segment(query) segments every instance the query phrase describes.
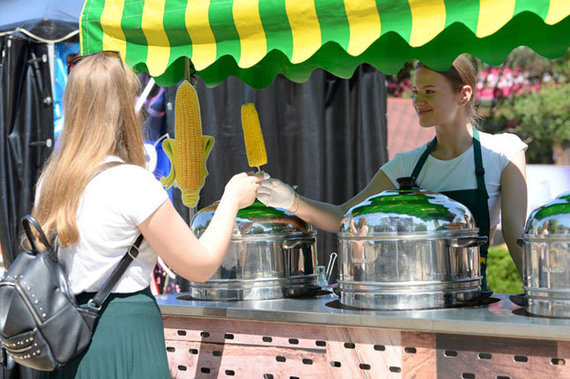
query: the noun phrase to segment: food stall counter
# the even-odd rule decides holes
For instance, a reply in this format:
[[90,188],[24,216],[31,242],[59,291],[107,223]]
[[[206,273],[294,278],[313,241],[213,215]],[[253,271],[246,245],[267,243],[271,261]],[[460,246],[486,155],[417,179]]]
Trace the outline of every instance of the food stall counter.
[[164,318],[166,345],[172,374],[177,377],[211,376],[262,377],[313,377],[319,375],[342,378],[351,377],[406,377],[420,374],[424,377],[480,377],[540,377],[570,377],[570,319],[557,319],[531,316],[510,301],[508,295],[494,295],[480,305],[426,310],[402,311],[381,311],[354,309],[343,306],[334,294],[307,298],[243,301],[204,301],[188,300],[185,294],[157,295],[157,300]]

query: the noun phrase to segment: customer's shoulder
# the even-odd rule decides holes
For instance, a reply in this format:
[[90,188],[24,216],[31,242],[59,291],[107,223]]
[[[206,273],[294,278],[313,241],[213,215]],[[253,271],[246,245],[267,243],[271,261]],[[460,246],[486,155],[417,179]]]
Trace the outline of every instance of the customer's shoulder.
[[128,184],[129,182],[136,183],[152,181],[157,181],[154,175],[143,167],[137,165],[122,163],[107,169],[99,174],[95,179],[103,181],[111,181],[124,184]]

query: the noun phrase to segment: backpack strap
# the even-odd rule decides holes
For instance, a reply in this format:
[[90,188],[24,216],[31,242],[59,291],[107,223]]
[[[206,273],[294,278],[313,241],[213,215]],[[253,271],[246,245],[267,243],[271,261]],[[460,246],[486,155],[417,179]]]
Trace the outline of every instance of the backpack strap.
[[101,309],[103,304],[109,295],[112,289],[118,281],[132,261],[139,255],[139,248],[143,240],[143,236],[141,233],[130,247],[119,263],[115,268],[109,277],[94,297],[95,298],[89,300],[87,304],[87,309],[93,312],[98,313]]
[[35,228],[39,236],[41,241],[48,250],[53,250],[52,245],[49,241],[40,225],[35,218],[28,214],[23,217],[22,222],[23,227],[32,249],[37,250],[37,246],[35,242],[35,237],[32,231],[31,227]]
[[[130,264],[139,254],[139,249],[144,237],[140,233],[136,240],[129,248],[119,263],[112,272],[109,277],[104,283],[102,287],[96,294],[93,299],[89,300],[87,304],[87,310],[96,314],[101,310],[103,304],[109,295],[112,289],[126,270]],[[53,259],[57,260],[57,249],[53,249],[39,223],[30,215],[26,215],[22,220],[23,225],[27,236],[33,249],[36,249],[35,239],[30,227],[30,223],[38,232],[42,243],[45,245]],[[108,169],[125,163],[121,161],[111,161],[100,165],[98,169],[91,179]]]

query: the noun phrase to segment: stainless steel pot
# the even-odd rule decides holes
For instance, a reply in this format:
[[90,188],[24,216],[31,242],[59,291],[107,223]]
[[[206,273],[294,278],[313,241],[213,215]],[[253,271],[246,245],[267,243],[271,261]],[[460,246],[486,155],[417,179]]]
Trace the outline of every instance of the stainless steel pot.
[[340,277],[339,286],[342,303],[353,307],[388,310],[435,308],[445,307],[473,299],[480,295],[479,246],[486,242],[488,238],[479,236],[473,217],[467,208],[444,195],[416,188],[402,180],[401,189],[385,191],[366,200],[350,209],[345,216],[338,237],[339,241]]
[[526,224],[522,240],[523,252],[525,307],[528,313],[541,316],[570,318],[570,192],[566,192],[553,200],[536,209],[530,214]]
[[[316,238],[311,226],[287,211],[266,206],[256,200],[253,205],[238,212],[231,240],[223,262],[211,279],[203,283],[190,281],[190,296],[195,299],[208,300],[250,300],[271,299],[301,295],[316,290],[317,272]],[[218,205],[218,201],[196,213],[191,226],[196,235],[200,236],[209,224]]]

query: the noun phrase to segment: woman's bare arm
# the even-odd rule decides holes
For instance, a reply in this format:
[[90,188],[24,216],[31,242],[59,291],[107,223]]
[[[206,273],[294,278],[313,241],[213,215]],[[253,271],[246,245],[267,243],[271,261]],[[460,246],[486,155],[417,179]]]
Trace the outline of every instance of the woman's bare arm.
[[157,210],[137,227],[152,247],[168,266],[187,279],[200,282],[208,280],[220,265],[225,255],[230,240],[238,210],[253,203],[262,178],[241,173],[235,176],[228,183],[214,215],[208,227],[200,239],[197,239],[188,226],[175,209],[170,201],[165,201]]
[[350,200],[341,205],[335,205],[310,199],[300,195],[293,204],[289,211],[294,211],[296,215],[308,223],[313,225],[321,229],[331,232],[338,232],[340,228],[342,217],[351,207],[360,203],[370,196],[377,194],[385,190],[394,188],[394,185],[385,173],[380,169],[375,175],[370,183],[360,192]]
[[503,171],[501,179],[502,209],[502,232],[512,258],[518,270],[521,277],[523,277],[522,256],[522,249],[517,243],[517,239],[522,237],[527,209],[526,161],[524,151],[521,152],[515,156]]

